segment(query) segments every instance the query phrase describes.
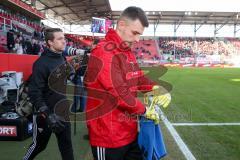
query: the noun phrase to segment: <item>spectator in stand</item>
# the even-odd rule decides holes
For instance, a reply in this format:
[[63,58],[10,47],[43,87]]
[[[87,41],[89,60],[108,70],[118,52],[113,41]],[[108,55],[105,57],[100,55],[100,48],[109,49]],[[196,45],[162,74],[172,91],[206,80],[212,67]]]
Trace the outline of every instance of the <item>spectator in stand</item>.
[[16,42],[14,43],[19,43],[21,40],[20,34],[17,34],[17,36],[14,41]]
[[33,50],[32,54],[35,55],[39,55],[41,48],[41,47],[38,40],[37,39],[33,39]]
[[41,37],[40,33],[36,30],[35,30],[33,34],[33,37],[37,39],[40,39]]
[[43,23],[42,24],[41,35],[41,39],[44,39],[45,35],[44,37],[44,33],[45,27]]
[[25,43],[25,47],[26,51],[25,53],[28,54],[33,54],[33,47],[32,43],[28,38]]
[[39,45],[40,43],[40,54],[38,55],[41,55],[44,51],[46,48],[46,43],[42,41],[40,41]]
[[21,35],[17,35],[17,39],[16,37],[15,42],[14,49],[13,49],[15,53],[19,54],[23,54],[23,50],[22,43],[20,36]]
[[9,52],[13,52],[13,49],[15,45],[14,34],[14,29],[13,31],[12,29],[8,31],[7,34],[7,47],[9,51]]
[[[22,32],[18,33],[20,34],[20,38],[22,45],[23,51],[24,51],[25,45],[25,40],[24,36]],[[24,52],[22,52],[24,53],[26,52]]]

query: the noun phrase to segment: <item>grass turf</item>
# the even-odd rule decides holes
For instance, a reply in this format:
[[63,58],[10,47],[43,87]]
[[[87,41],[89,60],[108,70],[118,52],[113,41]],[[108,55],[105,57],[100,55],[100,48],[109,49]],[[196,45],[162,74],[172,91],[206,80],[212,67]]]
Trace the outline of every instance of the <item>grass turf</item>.
[[153,68],[144,68],[144,70],[148,70],[149,72],[147,76],[158,81],[159,78],[168,82],[173,86],[173,90],[171,91],[172,99],[171,107],[166,110],[165,111],[168,117],[171,122],[240,122],[239,114],[240,112],[239,96],[240,94],[240,81],[230,81],[233,79],[240,78],[240,69],[235,69],[231,68],[225,69],[219,68],[215,69],[211,68],[169,68],[165,75],[159,77],[158,73],[162,71],[157,67]]
[[[160,77],[162,71],[158,66],[153,68],[143,68],[144,70],[148,70],[148,76],[152,79],[158,80],[159,78],[168,82],[173,86],[173,90],[171,91],[172,97],[172,102],[169,108],[165,109],[164,111],[171,122],[198,122],[202,123],[215,122],[236,122],[240,123],[240,106],[239,102],[240,88],[240,82],[235,79],[240,79],[240,69],[230,68],[222,69],[224,68],[171,68],[167,70],[166,74]],[[209,127],[205,126],[199,127],[200,126],[191,127],[186,126],[182,127],[175,127],[196,158],[200,160],[216,160],[227,159],[236,160],[240,159],[240,141],[239,136],[240,126],[227,126]]]

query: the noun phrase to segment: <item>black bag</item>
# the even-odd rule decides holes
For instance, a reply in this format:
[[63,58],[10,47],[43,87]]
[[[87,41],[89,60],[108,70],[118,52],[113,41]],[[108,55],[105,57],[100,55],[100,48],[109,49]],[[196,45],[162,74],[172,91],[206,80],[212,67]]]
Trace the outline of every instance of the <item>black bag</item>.
[[28,95],[28,87],[29,81],[31,77],[30,75],[30,78],[25,82],[21,84],[19,91],[19,97],[18,101],[15,105],[15,107],[16,113],[17,113],[21,116],[27,117],[32,115],[33,111],[33,106]]

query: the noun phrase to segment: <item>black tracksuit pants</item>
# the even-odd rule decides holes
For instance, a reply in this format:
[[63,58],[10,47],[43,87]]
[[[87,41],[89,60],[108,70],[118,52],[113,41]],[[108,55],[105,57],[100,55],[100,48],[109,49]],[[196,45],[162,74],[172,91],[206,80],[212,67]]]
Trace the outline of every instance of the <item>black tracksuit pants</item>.
[[[31,160],[35,158],[39,153],[45,149],[48,143],[52,133],[51,129],[49,128],[47,124],[46,119],[41,116],[37,115],[33,115],[33,142],[29,147],[24,157],[23,156],[23,160]],[[62,160],[72,160],[74,159],[72,146],[71,137],[71,124],[68,122],[64,122],[65,124],[65,130],[58,134],[55,133],[57,140],[59,149],[61,153]]]
[[95,146],[92,146],[92,152],[94,159],[95,160],[143,160],[143,156],[141,151],[137,142],[137,140],[135,140],[135,141],[127,145],[121,147],[115,148],[107,148]]

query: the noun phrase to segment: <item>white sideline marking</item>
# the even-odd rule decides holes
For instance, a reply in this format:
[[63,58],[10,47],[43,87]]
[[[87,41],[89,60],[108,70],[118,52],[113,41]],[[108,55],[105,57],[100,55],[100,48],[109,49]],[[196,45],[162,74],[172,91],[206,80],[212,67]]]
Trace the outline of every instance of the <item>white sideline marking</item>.
[[240,126],[240,123],[172,123],[173,126]]
[[159,114],[160,112],[161,118],[163,121],[168,130],[174,139],[178,146],[181,151],[184,155],[187,160],[196,160],[196,159],[187,146],[182,139],[173,126],[168,120],[162,111],[159,107],[155,107],[160,109],[158,110]]

